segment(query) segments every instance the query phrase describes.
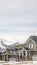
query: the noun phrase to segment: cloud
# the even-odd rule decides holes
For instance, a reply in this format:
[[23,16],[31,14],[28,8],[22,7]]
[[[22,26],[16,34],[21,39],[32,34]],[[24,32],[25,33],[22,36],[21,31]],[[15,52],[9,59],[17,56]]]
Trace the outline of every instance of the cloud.
[[0,15],[13,16],[19,16],[27,14],[31,14],[30,13],[32,14],[36,12],[37,12],[37,7],[36,9],[37,3],[36,4],[37,0],[32,0],[34,1],[30,0],[32,1],[28,0],[29,1],[25,0],[18,0],[20,1],[14,0],[0,0]]
[[[1,34],[0,38],[2,38],[6,39],[10,40],[15,39],[13,40],[17,39],[15,40],[20,41],[21,39],[21,42],[25,40],[23,39],[26,39],[28,37],[33,34],[35,35],[36,34],[37,36],[37,0],[0,0],[0,36]],[[8,38],[9,38],[10,39],[8,39]],[[25,38],[25,37],[26,37],[26,38]]]

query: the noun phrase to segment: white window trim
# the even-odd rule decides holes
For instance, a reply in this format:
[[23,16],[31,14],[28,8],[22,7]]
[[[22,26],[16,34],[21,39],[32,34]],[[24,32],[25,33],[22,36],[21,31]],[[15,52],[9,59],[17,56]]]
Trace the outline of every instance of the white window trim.
[[30,43],[29,46],[30,49],[34,48],[33,47],[33,43]]

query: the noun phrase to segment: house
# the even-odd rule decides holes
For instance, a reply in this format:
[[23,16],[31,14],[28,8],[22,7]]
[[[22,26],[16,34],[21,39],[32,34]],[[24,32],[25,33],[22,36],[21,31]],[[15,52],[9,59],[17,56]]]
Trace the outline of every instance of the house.
[[[37,36],[30,36],[26,42],[25,41],[26,46],[24,46],[30,49],[29,52],[29,54],[32,60],[33,56],[35,56],[36,58],[37,54]],[[33,60],[34,60],[34,59],[33,58]]]
[[[8,46],[4,44],[2,40],[0,40],[0,60],[4,61],[15,60],[16,60],[16,54],[14,50],[15,49],[8,49]],[[8,43],[8,42],[7,41],[7,43]]]
[[32,57],[35,55],[37,55],[37,36],[30,36],[24,44],[14,45],[16,46],[10,47],[16,49],[17,48],[18,49],[16,53],[17,54],[19,55],[19,61],[20,59],[20,55],[22,55],[22,59],[25,58],[25,60],[29,59],[27,60],[32,60]]
[[26,41],[25,43],[21,44],[19,44],[11,45],[6,48],[6,52],[2,53],[1,55],[0,53],[0,58],[2,58],[2,60],[6,61],[5,60],[7,61],[12,60],[20,61],[25,60],[25,61],[29,60],[29,61],[33,60],[34,56],[36,59],[37,53],[37,36],[30,36]]

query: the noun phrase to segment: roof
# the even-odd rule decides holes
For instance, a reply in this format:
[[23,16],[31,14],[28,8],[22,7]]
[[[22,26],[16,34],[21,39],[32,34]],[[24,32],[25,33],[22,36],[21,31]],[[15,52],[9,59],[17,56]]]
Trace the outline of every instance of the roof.
[[37,42],[37,36],[30,36],[30,38],[36,42]]
[[25,47],[26,50],[31,50],[29,48]]

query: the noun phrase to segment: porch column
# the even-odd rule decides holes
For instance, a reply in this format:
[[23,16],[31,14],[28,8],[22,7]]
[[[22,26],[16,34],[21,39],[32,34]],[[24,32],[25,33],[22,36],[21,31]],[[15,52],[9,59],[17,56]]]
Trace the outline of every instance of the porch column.
[[20,60],[20,51],[19,53],[19,62]]
[[23,50],[22,52],[22,58],[23,56]]
[[25,55],[26,57],[25,57],[27,61],[27,50],[26,52],[25,50]]
[[22,50],[22,61],[23,59],[23,55],[24,55]]

